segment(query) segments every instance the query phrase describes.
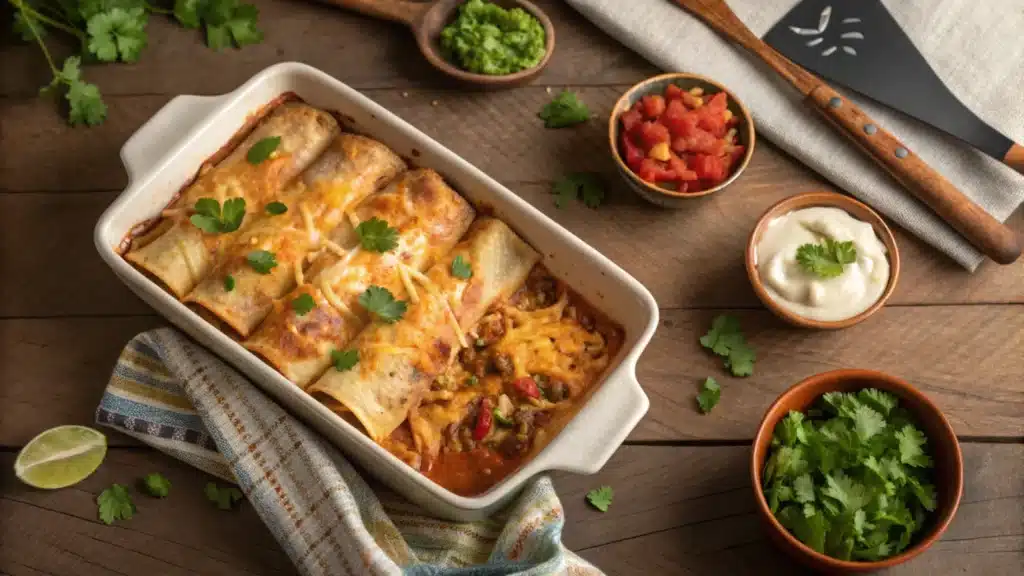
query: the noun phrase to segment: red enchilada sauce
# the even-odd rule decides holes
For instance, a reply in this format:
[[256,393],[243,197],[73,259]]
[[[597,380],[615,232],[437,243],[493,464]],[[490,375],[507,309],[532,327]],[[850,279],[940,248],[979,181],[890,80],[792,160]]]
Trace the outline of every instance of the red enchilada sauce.
[[464,496],[481,494],[516,470],[552,439],[577,409],[622,345],[623,331],[539,265],[531,273],[526,283],[507,300],[492,307],[467,338],[470,346],[461,350],[452,366],[432,383],[431,389],[398,430],[385,443],[385,447],[446,489]]

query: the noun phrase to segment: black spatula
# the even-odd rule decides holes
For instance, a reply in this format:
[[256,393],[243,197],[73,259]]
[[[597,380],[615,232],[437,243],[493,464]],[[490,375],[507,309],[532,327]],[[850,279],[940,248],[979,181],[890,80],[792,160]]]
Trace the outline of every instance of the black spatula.
[[934,71],[880,0],[802,0],[765,35],[763,40],[792,61],[819,75],[938,128],[962,140],[1024,174],[1024,148],[984,122],[955,97]]

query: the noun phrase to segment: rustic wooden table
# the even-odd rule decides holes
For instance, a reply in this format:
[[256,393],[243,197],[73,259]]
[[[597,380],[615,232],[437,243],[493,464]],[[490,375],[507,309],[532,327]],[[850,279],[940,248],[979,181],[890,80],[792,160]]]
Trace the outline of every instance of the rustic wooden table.
[[[797,569],[768,544],[755,516],[747,465],[748,445],[762,412],[781,391],[808,375],[840,367],[865,367],[891,372],[917,384],[945,411],[963,442],[966,488],[959,514],[941,542],[894,574],[1020,574],[1024,560],[1024,266],[999,267],[987,262],[972,276],[904,232],[897,233],[905,266],[891,305],[861,326],[835,333],[811,333],[784,327],[761,307],[749,287],[742,264],[743,244],[755,220],[770,204],[794,192],[831,187],[764,141],[746,173],[731,189],[678,212],[646,205],[613,177],[604,132],[609,108],[627,86],[657,71],[556,0],[541,1],[558,27],[558,47],[549,67],[533,86],[500,93],[469,93],[447,85],[420,57],[407,30],[309,2],[258,1],[266,41],[240,51],[212,52],[197,35],[156,17],[149,26],[150,42],[137,65],[91,66],[86,75],[102,88],[110,109],[105,125],[72,130],[52,103],[35,93],[49,78],[38,48],[18,44],[5,29],[0,49],[0,558],[0,572],[13,575],[172,574],[277,574],[295,571],[250,507],[226,514],[208,505],[202,493],[204,474],[120,435],[110,432],[111,451],[101,469],[77,487],[48,493],[26,488],[11,473],[18,449],[41,430],[65,423],[89,424],[117,353],[132,335],[165,322],[123,287],[96,255],[91,236],[94,222],[127,182],[117,151],[131,133],[176,94],[224,94],[272,62],[294,60],[309,63],[354,86],[489,173],[632,273],[652,291],[662,307],[662,324],[640,363],[640,379],[652,401],[649,414],[598,476],[555,476],[567,512],[566,544],[611,574],[693,574],[792,573]],[[95,497],[105,486],[154,471],[169,476],[179,497],[169,501],[143,501],[136,519],[107,527],[96,519]],[[723,309],[738,315],[759,356],[754,378],[731,379],[696,340]],[[600,171],[612,185],[606,205],[595,211],[578,204],[556,210],[550,192],[552,180],[577,169]],[[599,117],[580,128],[546,131],[534,116],[555,89],[576,88]],[[711,415],[699,415],[693,401],[699,382],[711,374],[723,383],[722,401]],[[605,515],[587,507],[583,494],[602,483],[615,487],[616,499]],[[1016,214],[1010,223],[1024,231],[1024,215]]]

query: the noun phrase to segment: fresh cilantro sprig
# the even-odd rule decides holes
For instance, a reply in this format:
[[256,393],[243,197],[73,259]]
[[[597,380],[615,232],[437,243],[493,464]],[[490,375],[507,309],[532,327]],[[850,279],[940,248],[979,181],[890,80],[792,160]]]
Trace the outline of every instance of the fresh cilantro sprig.
[[576,93],[568,90],[564,90],[557,96],[544,106],[538,114],[539,118],[543,120],[546,128],[562,128],[586,122],[592,114],[586,104],[581,101]]
[[350,349],[346,350],[331,350],[331,358],[332,364],[336,370],[344,372],[351,369],[357,365],[359,361],[359,357],[358,350],[354,349]]
[[605,485],[595,489],[590,490],[587,494],[586,497],[590,504],[598,510],[602,512],[606,512],[611,504],[614,494],[613,489],[609,486]]
[[716,406],[720,399],[720,386],[714,378],[708,377],[701,386],[701,390],[696,399],[702,413],[707,414]]
[[360,240],[362,248],[369,251],[382,252],[386,252],[395,248],[398,244],[398,230],[389,226],[388,222],[373,216],[371,219],[364,221],[357,225],[356,232]]
[[554,201],[557,208],[563,208],[568,203],[579,197],[587,207],[595,209],[601,205],[605,198],[605,188],[600,176],[594,173],[583,172],[581,173],[572,173],[565,176],[560,180],[554,183],[552,191],[555,197]]
[[195,212],[190,219],[193,225],[207,233],[216,234],[232,232],[239,228],[245,215],[246,203],[244,198],[233,198],[226,200],[222,208],[219,202],[212,198],[200,198],[194,205]]
[[359,296],[358,300],[359,304],[376,317],[386,323],[393,323],[402,318],[407,309],[407,303],[404,301],[396,300],[391,292],[385,288],[377,286],[371,286]]
[[932,460],[927,449],[927,439],[909,414],[892,394],[875,389],[864,389],[854,393],[831,392],[823,395],[807,413],[792,411],[776,425],[763,473],[763,490],[772,512],[795,536],[816,551],[844,560],[880,560],[902,552],[927,522],[927,513],[935,510],[937,494],[931,478]]
[[204,492],[208,500],[217,506],[220,510],[231,510],[235,503],[243,499],[243,493],[235,486],[221,487],[213,482],[208,482],[205,487]]
[[472,277],[472,268],[468,261],[461,255],[457,255],[453,260],[451,264],[451,272],[452,276],[462,279],[468,279]]
[[171,485],[170,481],[165,477],[158,473],[152,473],[143,477],[141,484],[145,491],[151,496],[159,498],[163,498],[168,496]]
[[278,265],[275,254],[266,250],[255,250],[248,253],[246,259],[251,268],[257,272],[265,275],[270,273],[272,269]]
[[272,136],[257,141],[247,152],[246,158],[250,164],[257,165],[271,157],[271,156],[281,143],[281,136]]
[[98,510],[99,519],[110,526],[115,520],[127,520],[131,519],[136,509],[126,486],[115,483],[108,488],[104,489],[97,498]]
[[[207,44],[213,49],[257,43],[262,40],[262,32],[257,28],[258,10],[254,6],[234,0],[175,0],[174,10],[158,7],[144,0],[7,0],[14,8],[12,27],[15,35],[24,41],[38,44],[51,71],[52,81],[40,91],[47,94],[65,88],[64,96],[69,106],[68,121],[73,126],[101,124],[106,118],[107,110],[98,87],[83,80],[80,68],[82,61],[109,63],[138,61],[148,44],[147,26],[151,14],[174,16],[186,28],[205,26]],[[69,56],[58,69],[45,40],[51,31],[73,37],[81,48],[81,54]]]
[[265,206],[265,211],[269,214],[274,215],[278,215],[285,214],[288,210],[287,205],[281,202],[276,201],[270,203]]
[[316,307],[316,303],[313,297],[307,293],[303,293],[292,301],[292,306],[297,315],[301,317],[309,313],[312,309]]
[[711,329],[699,339],[701,344],[718,355],[724,357],[724,363],[734,376],[743,377],[752,375],[756,358],[756,353],[747,343],[741,330],[739,320],[732,315],[719,315],[713,321]]
[[844,270],[844,265],[850,264],[856,261],[857,255],[856,247],[852,241],[836,241],[830,238],[825,238],[820,244],[803,244],[797,249],[796,258],[801,267],[810,273],[826,279],[840,276]]

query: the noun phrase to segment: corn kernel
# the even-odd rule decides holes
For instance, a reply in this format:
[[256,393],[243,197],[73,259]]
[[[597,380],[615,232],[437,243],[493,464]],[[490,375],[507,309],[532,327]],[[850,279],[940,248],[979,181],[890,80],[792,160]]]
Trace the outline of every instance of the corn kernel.
[[697,98],[694,98],[694,104],[693,108],[695,109],[699,108],[703,106],[704,102],[703,98],[699,97],[695,97]]
[[693,96],[697,97],[702,96],[704,92],[702,87],[694,87],[689,90],[689,93]]
[[652,147],[648,153],[648,156],[656,160],[665,161],[669,161],[670,155],[669,146],[667,142],[660,142]]
[[732,119],[733,118],[733,114],[731,110],[726,109],[723,114],[725,120],[728,121]]

